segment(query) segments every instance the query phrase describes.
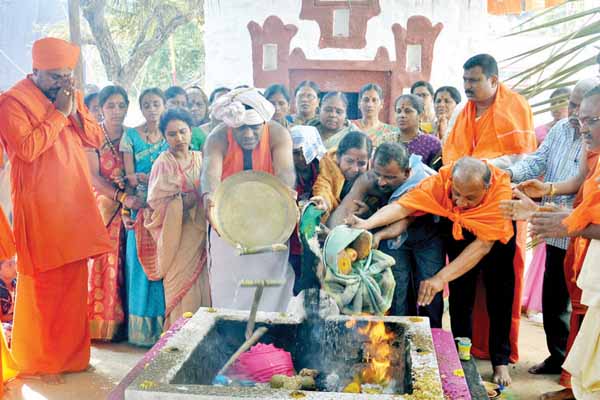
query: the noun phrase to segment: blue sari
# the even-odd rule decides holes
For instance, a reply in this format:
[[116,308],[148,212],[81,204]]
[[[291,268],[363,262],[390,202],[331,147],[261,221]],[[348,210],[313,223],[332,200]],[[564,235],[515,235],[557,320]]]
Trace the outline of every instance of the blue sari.
[[[163,281],[149,281],[138,258],[135,230],[128,230],[126,241],[125,275],[127,291],[128,321],[128,339],[130,343],[141,346],[153,346],[161,336],[164,320],[165,304]],[[168,146],[164,139],[154,144],[149,144],[142,139],[136,129],[130,128],[124,133],[120,147],[121,151],[132,153],[134,158],[135,172],[149,174],[153,163]],[[132,211],[132,218],[135,219],[140,210]],[[138,186],[138,194],[144,190]]]

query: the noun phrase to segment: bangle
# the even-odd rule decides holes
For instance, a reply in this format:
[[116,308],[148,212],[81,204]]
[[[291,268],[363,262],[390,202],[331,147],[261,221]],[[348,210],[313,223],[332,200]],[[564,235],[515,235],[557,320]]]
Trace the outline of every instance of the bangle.
[[123,208],[121,210],[121,215],[125,216],[129,216],[131,215],[131,211],[129,209]]
[[119,195],[118,200],[121,203],[122,205],[128,196],[126,192],[123,192]]
[[114,192],[113,195],[112,199],[115,201],[118,201],[119,194],[121,191],[121,190],[117,188]]
[[550,188],[549,197],[551,197],[551,198],[555,196],[556,192],[556,185],[555,187],[554,183],[550,183]]

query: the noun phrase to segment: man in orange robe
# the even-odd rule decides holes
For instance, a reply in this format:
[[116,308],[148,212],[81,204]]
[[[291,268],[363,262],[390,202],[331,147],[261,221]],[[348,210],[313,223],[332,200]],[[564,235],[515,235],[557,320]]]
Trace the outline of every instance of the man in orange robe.
[[[575,210],[534,213],[531,219],[532,231],[541,238],[569,236],[573,238],[570,242],[565,259],[565,276],[572,306],[569,337],[567,348],[568,353],[574,341],[586,311],[586,306],[581,303],[581,290],[576,284],[577,278],[580,272],[591,239],[600,239],[600,225],[594,222],[599,218],[598,213],[600,209],[597,203],[597,181],[600,176],[599,156],[600,148],[600,85],[585,94],[580,107],[579,116],[581,127],[580,131],[586,143],[588,152],[585,158],[579,175],[567,181],[555,183],[526,182],[520,185],[529,196],[536,197],[540,193],[568,194],[578,191],[574,204]],[[571,389],[570,375],[563,370],[560,382],[566,389],[556,392],[547,393],[542,398],[546,400],[565,399],[575,399]]]
[[95,202],[84,147],[98,147],[103,141],[102,131],[83,104],[82,94],[75,89],[72,74],[79,57],[79,48],[67,42],[52,38],[45,38],[35,42],[32,49],[33,72],[0,97],[0,139],[6,150],[12,166],[11,179],[14,210],[14,232],[18,261],[18,278],[11,351],[12,367],[24,375],[46,375],[56,378],[61,372],[82,371],[88,367],[90,352],[89,324],[87,320],[87,258],[110,250],[110,243]]
[[[223,121],[208,137],[204,147],[204,160],[201,178],[201,192],[207,210],[212,207],[211,197],[223,180],[242,171],[249,170],[266,172],[275,176],[293,192],[295,185],[295,172],[292,153],[292,141],[289,132],[278,123],[271,120],[274,110],[273,106],[255,88],[240,88],[223,95],[212,105],[211,118]],[[292,294],[294,273],[288,262],[288,252],[278,252],[238,256],[235,248],[223,240],[213,228],[209,233],[211,273],[211,299],[214,307],[246,310],[251,308],[255,288],[239,287],[240,280],[276,279],[285,281],[285,285],[265,289],[258,309],[265,311],[285,311]]]
[[515,247],[512,222],[502,217],[499,205],[502,200],[508,200],[512,197],[510,179],[506,173],[490,164],[472,157],[465,157],[449,165],[442,167],[438,174],[425,179],[417,186],[395,202],[382,208],[364,222],[353,216],[349,222],[357,228],[372,229],[388,225],[412,215],[426,213],[441,216],[440,229],[451,261],[435,275],[419,284],[418,305],[428,305],[446,284],[450,284],[450,312],[453,335],[472,338],[471,316],[475,300],[475,291],[478,275],[482,273],[487,295],[485,300],[490,310],[491,334],[489,340],[489,348],[496,382],[506,385],[511,384],[508,370],[514,275],[510,267]]
[[[499,168],[507,168],[524,157],[528,153],[534,152],[538,144],[534,132],[531,108],[523,97],[509,89],[498,80],[498,68],[493,56],[481,54],[471,58],[463,65],[464,71],[463,79],[465,92],[469,101],[457,116],[456,120],[442,148],[443,163],[447,164],[463,156],[470,156],[486,160]],[[526,232],[526,223],[517,223],[516,238],[516,249],[513,262],[515,277],[512,326],[511,333],[511,355],[510,360],[513,364],[518,361],[518,337],[521,307],[521,295],[525,262]],[[478,290],[474,315],[473,354],[480,358],[489,358],[488,349],[489,325],[483,290]]]

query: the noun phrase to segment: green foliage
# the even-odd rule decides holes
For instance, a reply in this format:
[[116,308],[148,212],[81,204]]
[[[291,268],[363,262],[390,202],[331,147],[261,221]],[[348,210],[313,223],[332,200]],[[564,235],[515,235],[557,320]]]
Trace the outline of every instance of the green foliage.
[[[514,32],[506,36],[516,36],[538,31],[560,33],[560,39],[553,38],[532,49],[509,58],[504,61],[511,61],[510,65],[529,62],[533,59],[543,57],[544,61],[529,65],[510,77],[506,81],[521,92],[526,98],[531,98],[545,91],[573,84],[573,75],[595,64],[597,60],[595,55],[582,59],[583,50],[590,48],[600,42],[600,7],[594,7],[587,9],[581,9],[583,3],[579,0],[569,0],[565,3],[541,12],[516,27]],[[541,113],[549,110],[547,102],[541,102],[534,105],[534,113]]]
[[[184,87],[196,82],[203,80],[204,60],[204,50],[202,30],[197,21],[193,21],[177,29],[173,37],[175,52],[175,60],[177,84]],[[168,40],[152,55],[138,76],[133,86],[140,91],[146,88],[156,86],[165,89],[173,84],[172,78],[169,43]]]

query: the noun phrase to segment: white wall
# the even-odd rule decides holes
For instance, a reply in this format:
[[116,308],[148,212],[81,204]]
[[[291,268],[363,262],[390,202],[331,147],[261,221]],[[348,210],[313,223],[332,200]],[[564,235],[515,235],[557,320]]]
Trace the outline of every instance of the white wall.
[[[532,15],[510,16],[494,16],[487,14],[487,0],[380,0],[382,13],[369,20],[367,30],[367,46],[363,49],[318,49],[319,28],[316,22],[299,19],[301,0],[205,0],[205,13],[206,87],[209,91],[218,86],[235,86],[241,84],[252,84],[253,75],[252,68],[251,39],[247,28],[248,21],[255,21],[261,25],[269,15],[279,16],[285,24],[295,24],[298,28],[298,32],[291,42],[291,49],[301,47],[308,59],[333,59],[366,60],[373,59],[379,46],[386,46],[391,59],[395,59],[394,43],[391,25],[399,22],[405,29],[408,17],[415,15],[425,15],[434,24],[441,22],[444,26],[435,44],[431,82],[433,86],[452,85],[462,90],[462,65],[469,57],[478,53],[490,53],[499,61],[540,44],[548,39],[548,32],[532,34],[515,38],[500,38]],[[591,7],[594,0],[585,0],[569,7],[579,9]],[[515,72],[515,67],[501,68],[501,79]],[[593,55],[597,50],[590,47],[581,57]],[[596,74],[595,70],[587,70],[577,76]],[[565,32],[554,32],[555,36]]]

